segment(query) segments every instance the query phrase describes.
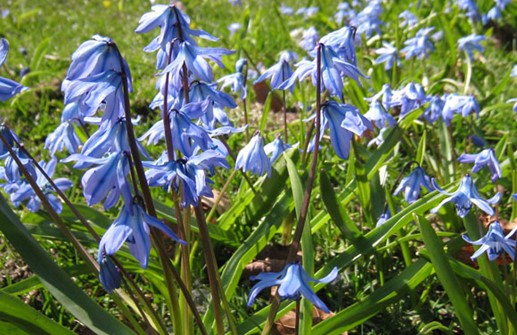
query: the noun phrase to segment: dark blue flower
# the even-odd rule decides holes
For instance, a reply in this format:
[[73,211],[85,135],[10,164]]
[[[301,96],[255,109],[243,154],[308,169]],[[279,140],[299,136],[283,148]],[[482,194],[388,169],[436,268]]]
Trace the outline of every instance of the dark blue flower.
[[[5,101],[24,91],[28,89],[28,88],[12,80],[6,78],[0,77],[0,101]],[[0,41],[0,68],[3,64],[7,56],[9,50],[9,46],[8,41],[2,38]]]
[[394,195],[398,195],[404,189],[404,197],[407,202],[411,204],[417,200],[419,196],[421,188],[424,187],[429,191],[435,190],[431,184],[431,180],[426,174],[424,170],[420,167],[417,167],[410,173],[408,177],[403,178],[400,183],[396,190],[394,191]]
[[263,175],[266,172],[269,178],[271,174],[271,161],[267,156],[264,150],[264,141],[262,137],[258,131],[251,139],[247,145],[240,150],[237,156],[236,161],[235,169],[241,169],[245,172],[250,171],[250,172],[259,176]]
[[338,276],[338,270],[335,266],[332,271],[326,276],[318,280],[310,277],[299,263],[293,263],[287,265],[281,272],[273,273],[261,273],[255,276],[250,277],[251,280],[259,280],[259,282],[252,287],[248,300],[247,305],[251,306],[254,302],[258,294],[265,288],[273,286],[278,286],[277,295],[282,299],[287,299],[296,300],[300,299],[302,295],[307,299],[315,306],[326,313],[330,313],[329,309],[310,287],[309,282],[324,283],[326,284],[331,282]]
[[473,261],[475,259],[485,252],[486,252],[490,261],[495,261],[504,250],[514,262],[515,258],[516,241],[511,237],[517,230],[517,226],[505,236],[502,227],[498,221],[495,221],[490,224],[487,234],[481,238],[475,241],[470,240],[466,234],[462,235],[463,239],[468,243],[482,246],[470,257]]
[[118,217],[108,229],[103,236],[99,245],[99,259],[102,260],[103,255],[112,255],[118,251],[124,242],[127,242],[131,253],[139,262],[142,268],[146,268],[148,264],[148,260],[151,247],[150,232],[149,225],[157,228],[180,244],[187,244],[182,240],[166,225],[161,221],[147,214],[139,204],[126,203],[123,207]]
[[114,290],[120,287],[121,283],[121,276],[119,271],[117,267],[113,263],[110,258],[105,256],[103,253],[99,252],[98,262],[100,266],[99,279],[105,290],[110,293]]
[[451,201],[455,203],[456,210],[458,215],[463,218],[467,215],[471,208],[473,203],[487,214],[490,216],[494,215],[494,211],[490,206],[490,204],[494,204],[498,202],[500,198],[500,194],[498,193],[490,199],[486,200],[481,197],[478,192],[471,177],[467,174],[461,181],[459,187],[455,192],[451,193],[446,192],[439,187],[434,179],[432,179],[432,184],[439,192],[449,196],[442,201],[439,205],[431,210],[431,213],[435,213],[446,203]]
[[472,172],[476,172],[480,170],[484,166],[488,166],[491,173],[491,179],[494,183],[497,179],[502,177],[502,173],[501,168],[493,150],[494,149],[489,148],[484,150],[477,154],[463,154],[458,157],[458,161],[461,163],[474,163],[474,167],[472,168]]

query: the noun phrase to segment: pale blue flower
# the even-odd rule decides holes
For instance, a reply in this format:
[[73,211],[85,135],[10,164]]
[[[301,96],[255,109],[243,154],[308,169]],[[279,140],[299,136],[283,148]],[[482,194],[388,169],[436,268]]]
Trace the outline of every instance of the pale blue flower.
[[105,255],[112,255],[119,250],[124,242],[127,242],[131,253],[138,261],[142,268],[146,268],[148,264],[149,255],[151,247],[150,232],[149,225],[158,229],[178,243],[185,245],[187,243],[182,240],[166,225],[161,221],[154,217],[148,215],[140,205],[136,203],[129,203],[124,205],[118,217],[107,230],[101,239],[99,246],[99,263]]
[[458,189],[454,193],[449,193],[443,190],[439,187],[434,179],[432,179],[432,184],[439,192],[449,196],[442,201],[439,205],[431,210],[431,213],[435,213],[446,203],[451,201],[455,203],[456,210],[458,215],[463,218],[467,215],[471,208],[473,203],[491,217],[495,213],[491,206],[489,205],[497,203],[500,199],[500,194],[498,193],[490,199],[486,200],[481,197],[478,192],[471,177],[467,174],[461,181]]
[[298,44],[301,48],[307,51],[309,51],[315,48],[319,39],[319,35],[315,27],[312,26],[302,31],[302,37]]
[[491,179],[494,183],[497,179],[502,177],[502,171],[498,161],[492,148],[484,150],[477,154],[461,154],[458,158],[459,163],[474,163],[474,167],[472,168],[472,172],[474,173],[480,170],[483,166],[487,166],[491,173]]
[[382,226],[387,220],[391,218],[391,212],[389,208],[387,208],[378,218],[378,219],[376,223],[376,228]]
[[237,156],[236,161],[235,169],[242,169],[243,173],[249,171],[254,174],[261,176],[266,172],[269,178],[271,175],[271,162],[264,150],[264,141],[262,137],[258,131],[251,139],[247,145],[240,150]]
[[410,204],[416,201],[420,194],[421,188],[426,188],[429,192],[434,190],[429,177],[421,167],[417,167],[406,177],[402,179],[400,183],[394,192],[394,195],[398,195],[404,189],[404,197],[406,201]]
[[283,142],[280,136],[277,136],[274,141],[269,143],[265,145],[264,150],[267,155],[271,155],[270,160],[272,164],[284,151],[292,147],[290,145]]
[[[41,208],[42,202],[32,187],[28,182],[22,182],[16,192],[11,193],[10,198],[13,203],[20,203],[26,201],[27,208],[32,212],[37,212]],[[62,209],[62,205],[59,199],[54,194],[55,191],[41,171],[37,168],[36,173],[36,184],[43,193],[52,207],[57,213],[61,213]],[[50,178],[53,176],[57,162],[57,158],[53,158],[47,163],[42,161],[38,162],[40,166]],[[67,178],[58,178],[53,180],[55,185],[63,192],[72,187],[73,183]]]
[[[12,80],[6,78],[0,77],[0,102],[5,101],[24,91],[28,89],[28,88]],[[3,64],[7,56],[9,50],[9,46],[8,41],[2,38],[0,41],[0,68]]]
[[510,76],[513,77],[517,77],[517,65],[514,65],[511,71],[511,72]]
[[343,24],[345,21],[345,19],[350,19],[356,16],[356,12],[355,11],[350,5],[348,2],[343,2],[338,4],[337,9],[337,10],[334,16],[334,20],[339,24]]
[[406,26],[411,29],[412,28],[417,25],[418,21],[418,19],[412,12],[408,10],[404,10],[401,14],[399,14],[398,18],[401,19],[400,26],[401,27],[406,27]]
[[[291,68],[291,64],[298,56],[294,53],[289,51],[285,51],[281,53],[279,62],[269,68],[258,77],[253,83],[254,84],[261,82],[270,77],[270,83],[271,89],[278,89],[281,84],[285,81],[290,78],[293,72]],[[292,93],[294,88],[293,86],[290,89]]]
[[245,80],[244,82],[245,76],[242,71],[247,71],[247,59],[238,59],[236,66],[237,72],[225,76],[220,78],[217,82],[222,84],[221,89],[229,86],[233,94],[240,92],[240,97],[243,101],[247,96],[247,88]]
[[357,35],[365,34],[365,38],[370,38],[374,33],[381,36],[381,26],[385,24],[380,20],[380,16],[383,10],[382,7],[382,2],[379,0],[372,0],[374,1],[369,1],[367,6],[350,20],[350,25],[357,27]]
[[445,100],[445,104],[442,111],[442,117],[445,123],[449,125],[455,113],[460,114],[465,117],[474,111],[479,118],[480,107],[476,100],[472,95],[466,96],[453,93],[447,96]]
[[248,300],[247,305],[252,306],[258,294],[265,288],[273,286],[278,286],[277,295],[282,299],[287,299],[296,300],[300,299],[302,295],[307,299],[315,306],[326,313],[330,313],[329,309],[310,287],[309,282],[324,283],[326,284],[331,282],[338,276],[338,270],[335,266],[332,271],[326,276],[318,280],[310,277],[299,263],[290,263],[280,272],[275,273],[269,272],[265,272],[249,278],[252,280],[259,280],[259,282],[252,287]]
[[[350,26],[345,26],[328,34],[321,38],[319,42],[327,47],[331,48],[339,59],[357,66],[356,52],[355,48],[355,44],[354,40],[356,32],[355,28]],[[315,54],[313,50],[314,56]]]
[[312,6],[308,7],[303,7],[299,8],[296,12],[297,15],[303,15],[306,19],[313,16],[317,14],[319,10],[319,8],[315,6]]
[[430,103],[422,115],[422,117],[426,120],[431,123],[433,123],[437,120],[442,117],[442,112],[445,105],[445,99],[440,96],[430,96]]
[[471,20],[475,21],[479,20],[479,10],[478,8],[475,0],[457,0],[457,4],[460,9],[465,10],[467,15]]
[[54,156],[56,152],[60,152],[66,148],[69,153],[77,153],[79,147],[82,143],[75,131],[74,122],[66,121],[58,126],[51,134],[49,134],[45,140],[44,148],[49,150],[50,154]]
[[490,224],[487,234],[481,238],[475,241],[470,240],[466,234],[462,234],[462,238],[468,243],[481,246],[471,257],[472,261],[486,252],[490,261],[496,260],[504,250],[514,262],[515,258],[516,241],[512,237],[517,230],[517,226],[513,229],[505,236],[502,227],[498,221],[495,221]]
[[390,70],[396,62],[397,66],[401,65],[400,64],[400,60],[398,56],[397,50],[392,44],[385,42],[383,42],[383,47],[379,48],[374,51],[379,55],[380,55],[374,62],[374,64],[378,64],[385,63],[384,69],[386,70]]
[[9,45],[7,40],[3,38],[1,39],[0,40],[0,65],[1,67],[4,63],[6,59],[7,55],[9,51]]
[[513,112],[517,112],[517,98],[513,98],[508,100],[505,102],[510,103],[514,103],[513,108]]
[[459,50],[467,52],[468,56],[471,60],[474,59],[473,52],[475,50],[479,51],[480,53],[484,53],[484,48],[479,43],[485,40],[485,36],[481,35],[471,34],[471,35],[458,39],[458,46]]
[[427,102],[428,98],[422,86],[417,83],[411,82],[403,88],[392,92],[392,95],[390,101],[390,106],[393,108],[400,108],[400,115],[401,117],[425,104]]
[[293,14],[294,12],[293,8],[288,6],[283,3],[282,3],[280,7],[280,13],[284,15],[289,16]]
[[429,57],[430,52],[434,51],[434,46],[430,38],[430,34],[434,29],[434,27],[430,27],[428,28],[422,28],[417,32],[415,37],[409,39],[404,42],[405,47],[401,51],[402,53],[406,53],[405,58],[408,59],[413,58],[421,59]]

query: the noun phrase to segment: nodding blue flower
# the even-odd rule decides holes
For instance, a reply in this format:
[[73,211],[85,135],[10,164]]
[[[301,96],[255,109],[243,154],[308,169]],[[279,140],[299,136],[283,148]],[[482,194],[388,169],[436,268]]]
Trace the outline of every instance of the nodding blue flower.
[[409,39],[404,42],[405,46],[400,52],[406,53],[405,59],[409,59],[413,57],[419,59],[427,58],[429,56],[430,52],[434,51],[434,46],[430,38],[430,33],[434,30],[434,26],[429,28],[422,28],[417,32],[415,37]]
[[76,160],[80,168],[92,164],[99,165],[86,171],[82,178],[83,193],[89,206],[98,203],[103,199],[105,199],[103,206],[106,210],[116,205],[121,194],[125,203],[131,203],[131,193],[129,183],[127,176],[129,169],[128,152],[114,152],[103,158],[95,158],[80,154],[74,154],[61,161],[66,162]]
[[[367,129],[373,130],[373,126],[369,120],[361,114],[359,112],[358,108],[352,105],[338,103],[332,100],[322,106],[322,115],[320,135],[320,141],[323,136],[325,128],[330,128],[330,137],[331,143],[337,155],[343,159],[347,159],[350,151],[350,143],[353,137],[353,133],[361,137]],[[313,150],[314,142],[314,138],[309,145],[309,150]],[[315,118],[314,114],[310,119]]]
[[459,8],[467,12],[466,14],[471,20],[475,21],[479,20],[480,16],[479,14],[479,10],[475,0],[457,0],[457,4]]
[[182,206],[186,207],[190,205],[197,206],[201,196],[213,197],[213,193],[209,186],[211,182],[207,175],[212,172],[216,166],[230,168],[224,155],[217,150],[210,149],[199,154],[169,162],[165,153],[155,162],[143,162],[144,167],[149,168],[146,172],[146,178],[150,186],[158,186],[163,188],[168,191],[173,187],[177,190],[180,184],[180,179],[183,183]]
[[259,132],[256,132],[247,145],[240,150],[237,156],[236,161],[235,169],[242,169],[243,173],[249,171],[254,174],[261,176],[266,172],[269,178],[271,175],[271,162],[264,150],[264,141],[262,137]]
[[396,121],[390,114],[385,111],[385,107],[377,100],[372,100],[369,108],[368,112],[364,114],[364,118],[365,117],[373,123],[377,128],[394,127],[396,125]]
[[402,27],[413,28],[418,23],[418,19],[412,12],[408,10],[405,10],[397,17],[403,21],[398,24]]
[[481,35],[471,34],[471,35],[458,39],[458,46],[459,50],[464,51],[468,54],[468,56],[472,61],[473,57],[473,51],[476,50],[482,53],[484,52],[484,48],[479,43],[485,40],[485,36]]
[[[42,203],[32,187],[28,182],[22,182],[16,192],[11,193],[10,198],[13,203],[20,203],[26,201],[27,209],[32,212],[37,212],[41,207]],[[36,173],[37,174],[36,181],[37,185],[44,194],[51,206],[57,213],[61,213],[62,209],[62,205],[59,199],[54,194],[55,191],[43,174],[37,168]],[[57,162],[57,159],[53,157],[48,163],[41,161],[38,163],[49,177],[53,176]],[[73,184],[68,178],[58,178],[54,180],[54,182],[60,191],[65,191],[73,186]]]
[[142,268],[146,268],[148,264],[148,260],[151,247],[150,232],[149,225],[158,229],[178,243],[185,245],[187,243],[182,240],[166,225],[158,219],[147,214],[141,206],[137,203],[126,203],[123,207],[118,217],[106,231],[101,240],[99,246],[99,263],[105,255],[112,255],[119,250],[124,242],[127,242],[130,252],[138,261]]
[[[71,81],[98,75],[107,71],[121,72],[122,68],[120,64],[120,55],[114,42],[111,38],[98,35],[94,35],[91,39],[81,44],[72,56],[72,60],[65,79],[62,84],[61,89],[66,93]],[[123,68],[126,74],[130,92],[131,90],[131,74],[126,61],[122,58],[123,64]]]
[[218,39],[202,30],[189,29],[190,18],[185,14],[179,10],[177,6],[173,5],[168,5],[158,4],[151,7],[152,11],[144,14],[140,19],[138,27],[135,30],[136,33],[146,33],[160,26],[160,34],[148,45],[143,50],[147,52],[152,52],[160,48],[166,51],[168,43],[175,39],[182,38],[191,42],[194,42],[191,35],[214,41]]
[[422,86],[417,83],[411,82],[403,88],[392,92],[392,95],[390,101],[390,106],[393,108],[400,108],[400,116],[403,116],[425,104],[427,102],[428,98]]
[[477,154],[461,154],[458,158],[459,163],[474,163],[474,167],[472,169],[472,173],[479,171],[483,166],[487,166],[491,173],[491,179],[494,183],[497,179],[502,177],[502,173],[501,168],[498,161],[492,148],[484,150]]
[[380,56],[374,61],[374,64],[378,64],[385,63],[384,69],[387,70],[393,69],[392,68],[395,63],[400,67],[400,61],[396,47],[389,43],[383,42],[382,47],[374,51]]
[[383,106],[386,111],[388,111],[391,106],[391,102],[393,95],[392,89],[390,84],[384,84],[381,90],[373,96],[368,98],[365,98],[365,100],[371,103],[374,101],[381,101]]
[[[9,147],[14,147],[16,143],[20,143],[20,141],[17,135],[9,128],[3,124],[0,124],[0,132],[8,144]],[[3,141],[0,140],[0,160],[10,155],[6,145],[5,145]]]
[[272,164],[284,151],[285,151],[290,148],[292,146],[283,142],[280,136],[277,136],[274,141],[265,145],[264,150],[267,155],[271,155],[270,160]]
[[185,40],[183,41],[179,41],[178,51],[173,61],[163,69],[162,75],[169,72],[175,78],[180,77],[180,72],[185,64],[188,70],[199,79],[208,82],[212,82],[213,78],[212,68],[205,59],[209,59],[217,63],[221,68],[225,68],[220,58],[224,55],[234,54],[234,51],[221,48],[204,48],[196,46],[194,43]]
[[[342,99],[343,81],[343,77],[348,76],[360,85],[359,76],[365,77],[356,66],[341,59],[336,54],[331,47],[327,47],[323,44],[320,44],[321,48],[321,77],[323,85],[321,87],[321,91],[325,88],[327,89],[331,96],[336,96]],[[318,78],[317,59],[313,59],[312,61],[303,60],[296,64],[297,68],[289,79],[282,83],[279,87],[279,89],[287,89],[294,85],[296,80],[302,80],[310,75],[314,86],[317,86]]]
[[350,20],[350,25],[357,27],[357,34],[361,35],[364,34],[366,38],[370,38],[374,33],[381,36],[381,26],[385,24],[380,20],[380,16],[383,10],[382,8],[382,4],[380,0],[372,0],[374,1],[369,1],[367,6]]
[[387,220],[391,218],[391,212],[389,208],[387,208],[378,218],[378,219],[376,223],[376,228],[382,226]]
[[[307,29],[301,31],[302,35],[301,39],[298,43],[299,46],[303,49],[307,51],[310,51],[315,48],[319,39],[319,35],[315,27],[312,26]],[[291,32],[291,36],[296,35],[297,35],[298,31],[293,31],[295,32]]]
[[431,210],[431,213],[435,213],[446,203],[451,201],[455,203],[457,214],[462,218],[467,215],[471,208],[473,203],[491,217],[494,215],[494,211],[490,206],[490,204],[496,204],[500,199],[500,194],[498,193],[490,199],[486,200],[481,197],[478,192],[471,177],[467,174],[461,181],[459,187],[455,192],[451,193],[446,192],[439,187],[434,179],[432,179],[432,184],[436,190],[443,194],[448,195],[448,197],[442,201],[439,205]]
[[433,123],[442,117],[442,112],[445,105],[445,99],[440,96],[438,96],[432,95],[434,96],[429,96],[428,99],[430,99],[430,103],[422,115],[423,118],[427,121],[431,123]]
[[429,192],[434,190],[429,177],[421,167],[417,167],[406,177],[402,179],[400,183],[396,189],[393,195],[398,195],[404,189],[404,197],[406,201],[410,204],[416,201],[420,194],[421,188],[426,188]]
[[338,58],[342,60],[357,66],[356,52],[354,39],[356,31],[354,27],[349,26],[345,26],[326,35],[320,39],[320,43],[321,43],[328,47],[332,48]]
[[278,286],[277,295],[282,299],[298,300],[303,296],[311,302],[315,306],[326,313],[331,313],[325,304],[316,294],[310,286],[308,282],[324,283],[326,284],[331,282],[338,276],[338,270],[335,266],[332,271],[326,276],[318,280],[310,277],[299,263],[292,263],[287,265],[282,271],[274,273],[272,272],[265,272],[249,278],[252,280],[260,280],[252,288],[247,303],[248,307],[252,306],[258,294],[265,288],[273,286]]
[[121,283],[121,275],[117,267],[113,263],[109,257],[107,257],[101,253],[99,253],[98,261],[100,266],[99,279],[105,290],[110,293],[114,290],[120,287]]
[[239,59],[236,64],[237,72],[227,75],[217,80],[217,83],[222,83],[221,90],[230,85],[232,93],[236,93],[240,92],[240,97],[243,101],[247,96],[247,86],[245,80],[245,74],[243,74],[243,69],[247,72],[247,59]]
[[453,93],[447,96],[445,100],[445,104],[442,111],[442,117],[445,123],[449,125],[455,113],[460,114],[465,117],[474,111],[479,118],[480,107],[476,100],[472,95],[466,96],[462,95],[458,95]]
[[[6,78],[0,77],[0,101],[6,101],[11,98],[20,93],[28,89],[28,88],[12,80]],[[7,41],[3,37],[0,41],[0,68],[4,63],[6,58],[9,50],[9,45]]]
[[57,152],[61,152],[65,147],[69,153],[77,153],[79,147],[82,143],[75,131],[74,122],[69,121],[65,121],[58,126],[52,133],[48,135],[45,141],[44,148],[48,149],[52,157]]
[[490,224],[487,234],[481,238],[475,241],[470,240],[466,234],[462,234],[462,238],[468,243],[481,246],[471,257],[472,261],[486,252],[490,261],[496,260],[504,250],[514,262],[515,258],[516,241],[512,237],[517,230],[517,226],[513,229],[505,236],[502,227],[498,221],[495,221]]
[[[5,160],[4,165],[4,175],[6,180],[10,183],[16,183],[20,181],[22,176],[18,165],[12,156],[8,154]],[[34,180],[38,177],[32,160],[26,155],[24,151],[17,147],[13,148],[13,150],[15,155],[17,156],[21,163],[31,176]]]
[[102,120],[111,124],[115,122],[119,119],[125,117],[124,100],[124,93],[122,87],[122,78],[121,73],[110,70],[81,79],[71,81],[68,85],[65,92],[65,104],[73,103],[80,100],[81,105],[85,107],[82,113],[86,116],[93,116],[99,109],[103,110]]
[[288,6],[283,3],[282,3],[280,7],[280,13],[287,16],[291,16],[294,12],[293,8],[292,8]]
[[[293,72],[291,67],[291,63],[298,57],[295,53],[289,51],[285,51],[281,53],[279,62],[272,66],[260,75],[253,83],[255,86],[255,84],[263,81],[267,78],[271,78],[270,83],[271,89],[278,89],[281,84],[285,81],[290,78]],[[294,86],[289,89],[293,92]]]

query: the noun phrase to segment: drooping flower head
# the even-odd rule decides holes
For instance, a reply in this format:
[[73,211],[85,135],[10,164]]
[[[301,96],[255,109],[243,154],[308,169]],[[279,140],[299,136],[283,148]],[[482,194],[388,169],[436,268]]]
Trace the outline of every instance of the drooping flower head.
[[436,213],[446,202],[454,202],[458,215],[462,218],[466,216],[472,207],[472,203],[482,210],[490,216],[494,215],[494,211],[490,205],[497,203],[500,199],[500,194],[498,193],[490,199],[486,200],[481,197],[478,192],[470,175],[467,174],[461,181],[458,189],[454,193],[449,193],[443,190],[439,187],[434,179],[432,179],[432,184],[437,191],[448,196],[447,198],[442,201],[439,205],[431,210],[431,213]]
[[461,154],[458,158],[459,163],[474,163],[474,167],[472,168],[472,172],[474,173],[480,170],[483,166],[487,166],[491,173],[491,179],[494,183],[497,179],[502,177],[502,173],[501,168],[498,161],[492,148],[484,150],[477,154]]
[[394,195],[398,195],[404,189],[404,197],[407,202],[411,204],[417,200],[420,194],[421,188],[426,188],[429,192],[434,190],[429,177],[421,167],[416,167],[407,177],[403,178],[394,193]]
[[271,162],[264,150],[264,141],[262,137],[258,131],[251,139],[249,143],[239,151],[238,156],[237,154],[235,169],[241,169],[245,172],[250,171],[250,172],[259,176],[263,175],[266,172],[269,178],[271,175]]
[[495,221],[490,224],[487,234],[481,238],[475,241],[470,240],[466,234],[462,235],[463,239],[468,243],[481,246],[471,257],[472,261],[486,252],[490,261],[496,260],[504,250],[514,262],[515,258],[516,241],[512,237],[517,230],[517,226],[505,236],[502,227],[498,221]]
[[277,295],[282,299],[298,300],[303,296],[311,302],[315,306],[326,313],[331,313],[325,304],[316,294],[309,285],[309,282],[325,283],[330,283],[337,277],[338,271],[336,267],[326,276],[318,280],[310,277],[299,263],[290,263],[281,272],[273,273],[268,273],[264,272],[250,278],[252,280],[259,280],[259,282],[252,287],[247,305],[251,306],[260,292],[267,287],[278,286]]
[[483,45],[482,47],[480,43],[481,42],[485,40],[485,36],[481,35],[471,34],[471,35],[464,37],[460,38],[458,41],[458,47],[461,51],[465,51],[470,59],[473,60],[474,58],[473,54],[474,50],[476,50],[481,53],[484,51]]
[[[28,89],[28,88],[10,79],[5,78],[0,76],[0,102],[5,101],[24,91]],[[0,68],[4,64],[9,50],[9,45],[6,39],[2,38],[0,41]]]

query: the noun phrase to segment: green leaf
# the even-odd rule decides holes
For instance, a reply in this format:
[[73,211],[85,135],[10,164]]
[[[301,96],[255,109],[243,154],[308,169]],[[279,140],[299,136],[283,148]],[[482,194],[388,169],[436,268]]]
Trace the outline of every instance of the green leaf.
[[478,328],[472,317],[473,313],[467,301],[464,289],[465,285],[460,283],[453,270],[443,249],[443,244],[430,224],[425,218],[413,215],[420,229],[426,249],[429,250],[429,256],[434,267],[439,280],[455,309],[455,313],[458,318],[463,330],[468,334],[479,334]]
[[6,237],[18,252],[34,273],[38,275],[42,283],[57,300],[81,322],[97,334],[135,334],[127,326],[111,315],[89,297],[72,280],[51,258],[34,239],[9,207],[3,196],[0,196],[0,228]]
[[426,144],[427,130],[426,132],[425,128],[422,136],[419,142],[418,149],[417,148],[416,162],[421,166],[423,165],[423,161],[425,156],[426,148]]
[[10,334],[15,335],[19,334],[58,335],[70,335],[74,333],[24,303],[17,298],[0,290],[0,334]]

